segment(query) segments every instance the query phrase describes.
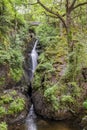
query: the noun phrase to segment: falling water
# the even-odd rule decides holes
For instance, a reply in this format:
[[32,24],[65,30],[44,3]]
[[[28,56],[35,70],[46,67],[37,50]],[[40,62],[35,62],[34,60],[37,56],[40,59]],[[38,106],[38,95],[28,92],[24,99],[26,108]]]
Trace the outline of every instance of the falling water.
[[[40,117],[36,117],[34,110],[33,104],[30,109],[29,113],[26,119],[26,123],[21,125],[22,126],[17,127],[19,126],[15,126],[11,125],[12,126],[8,129],[10,130],[14,130],[12,129],[19,130],[81,130],[78,128],[76,127],[78,126],[74,127],[73,128],[72,124],[69,124],[64,121],[63,122],[59,122],[49,121],[41,119],[38,118]],[[30,57],[31,55],[32,61],[32,75],[33,75],[33,74],[35,71],[37,65],[37,61],[38,55],[36,51],[36,48],[38,41],[37,39],[33,48]],[[32,77],[31,75],[31,81],[33,77],[33,76]]]
[[35,122],[36,114],[35,116],[33,105],[32,105],[30,109],[30,111],[27,117],[26,122],[27,130],[37,130],[36,123]]
[[[35,121],[36,115],[35,114],[33,104],[30,109],[30,111],[27,117],[26,122],[27,130],[37,130]],[[36,45],[37,47],[38,40],[36,40],[36,41],[33,48],[31,52],[32,66],[32,72],[31,81],[33,77],[33,75],[34,73],[37,65],[37,61],[38,55],[36,49]]]
[[32,63],[32,73],[34,73],[37,65],[37,61],[38,55],[36,50],[36,46],[37,46],[38,41],[37,39],[31,53]]

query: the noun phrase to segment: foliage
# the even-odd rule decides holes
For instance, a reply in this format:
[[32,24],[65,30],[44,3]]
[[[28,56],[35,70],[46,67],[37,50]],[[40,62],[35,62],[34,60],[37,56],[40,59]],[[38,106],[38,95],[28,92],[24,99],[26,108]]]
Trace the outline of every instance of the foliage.
[[5,108],[1,106],[0,109],[0,117],[1,117],[6,114],[6,112]]
[[[14,81],[18,82],[21,78],[23,74],[23,70],[22,66],[24,58],[23,53],[24,49],[21,48],[24,46],[24,41],[23,37],[21,38],[22,33],[21,33],[24,29],[23,25],[24,27],[26,23],[23,15],[18,12],[19,9],[17,8],[20,6],[24,6],[23,3],[24,5],[27,1],[25,0],[24,3],[20,0],[17,1],[13,0],[2,0],[0,3],[0,20],[1,18],[0,23],[0,45],[1,43],[0,50],[0,64],[5,65],[6,65],[10,68],[8,68],[10,72],[7,72],[10,74],[8,74]],[[26,31],[27,33],[27,28]],[[2,86],[2,81],[1,84]],[[25,34],[24,35],[25,37]]]
[[74,101],[73,97],[69,95],[63,95],[61,99],[62,102],[67,104],[68,103],[73,103]]
[[[48,44],[50,44],[57,41],[58,38],[57,35],[58,32],[56,28],[55,30],[52,24],[51,27],[49,24],[45,23],[46,24],[42,24],[39,26],[38,27],[36,30],[38,36],[42,45],[45,46]],[[43,36],[43,34],[44,34],[44,35]]]
[[7,130],[7,126],[6,122],[1,122],[0,125],[0,130]]
[[5,104],[12,102],[13,100],[12,96],[8,94],[1,96],[1,101],[2,99],[3,103],[7,103]]
[[69,81],[68,86],[71,92],[71,95],[74,97],[80,97],[81,95],[82,90],[80,86],[75,82],[70,82]]
[[52,65],[51,63],[47,62],[46,63],[40,64],[38,65],[37,70],[38,72],[38,68],[43,71],[46,70],[48,72],[54,72],[55,70]]
[[15,90],[14,90],[9,93],[13,96],[16,96],[17,95],[17,91]]
[[[33,88],[37,90],[42,90],[44,97],[48,100],[46,101],[50,102],[53,106],[56,111],[60,107],[62,102],[65,107],[69,105],[74,104],[75,99],[80,98],[82,90],[80,85],[78,85],[79,80],[82,81],[80,77],[82,73],[81,71],[83,67],[87,68],[87,29],[86,31],[87,25],[87,17],[86,15],[87,11],[86,4],[84,4],[86,0],[80,0],[76,1],[72,0],[69,3],[64,0],[50,0],[46,1],[42,0],[38,0],[38,4],[33,4],[36,0],[16,0],[18,1],[12,0],[1,0],[0,5],[0,65],[4,65],[8,67],[8,69],[6,77],[7,79],[12,78],[16,82],[20,81],[23,75],[23,66],[22,66],[24,59],[23,52],[26,47],[26,45],[29,41],[29,36],[28,31],[32,23],[32,21],[40,23],[40,26],[34,27],[36,31],[37,36],[40,40],[40,45],[42,48],[43,53],[39,55],[38,64],[35,75],[34,74]],[[4,115],[17,114],[23,110],[25,106],[25,100],[16,94],[18,93],[14,91],[13,92],[6,94],[0,96],[0,114],[2,118]],[[0,79],[0,86],[3,86],[6,81],[4,75]],[[83,107],[87,110],[87,101],[83,101]],[[46,6],[48,8],[41,8]],[[6,108],[7,104],[9,106]],[[80,4],[81,1],[83,4]]]
[[11,114],[20,112],[24,109],[25,105],[25,102],[23,98],[17,98],[16,100],[11,103],[8,110],[8,114]]
[[3,75],[0,79],[0,85],[3,85],[5,83],[5,79]]
[[58,88],[58,87],[59,86],[55,85],[50,87],[44,91],[44,96],[47,100],[49,102],[52,104],[54,109],[57,110],[59,106],[58,101],[56,97],[57,92]]
[[12,69],[11,67],[10,71],[10,75],[11,75],[13,80],[17,82],[22,78],[23,74],[23,69],[22,68],[18,69],[20,68]]
[[33,88],[35,89],[39,89],[41,86],[41,78],[39,74],[38,76],[36,72],[34,75]]
[[83,102],[83,106],[86,110],[87,109],[87,100]]
[[9,72],[12,78],[16,81],[20,80],[21,76],[22,78],[23,73],[22,64],[23,60],[23,56],[21,52],[21,50],[15,48],[13,51],[13,48],[9,48],[8,50],[3,50],[5,49],[0,50],[0,55],[1,59],[0,57],[0,63],[3,64],[7,64],[8,63],[10,67],[10,72]]
[[16,91],[14,90],[10,90],[4,94],[3,93],[0,97],[0,106],[1,104],[0,111],[0,119],[2,117],[3,118],[8,115],[13,115],[14,117],[16,113],[17,116],[18,113],[23,111],[25,107],[25,100],[22,96],[21,98],[21,95],[17,95],[20,94]]
[[73,63],[72,65],[70,61],[67,65],[67,67],[65,73],[65,75],[64,75],[67,79],[67,80],[75,82],[73,81],[77,81],[78,74],[79,76],[81,73],[82,68],[85,68],[87,65],[87,43],[86,45],[87,41],[87,37],[83,35],[85,34],[81,33],[79,35],[79,33],[73,37],[73,39],[74,37],[76,41],[77,39],[77,43],[74,45],[73,52],[69,54],[68,60],[70,56],[73,61]]

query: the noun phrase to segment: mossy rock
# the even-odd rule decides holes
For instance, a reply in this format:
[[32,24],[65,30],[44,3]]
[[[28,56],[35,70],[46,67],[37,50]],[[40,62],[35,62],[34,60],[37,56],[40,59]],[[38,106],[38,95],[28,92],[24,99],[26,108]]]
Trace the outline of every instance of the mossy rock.
[[0,119],[1,121],[6,120],[4,121],[11,123],[9,122],[14,122],[26,117],[27,113],[27,110],[29,103],[28,104],[29,101],[25,96],[16,90],[7,90],[3,92],[3,95],[1,92],[0,97]]

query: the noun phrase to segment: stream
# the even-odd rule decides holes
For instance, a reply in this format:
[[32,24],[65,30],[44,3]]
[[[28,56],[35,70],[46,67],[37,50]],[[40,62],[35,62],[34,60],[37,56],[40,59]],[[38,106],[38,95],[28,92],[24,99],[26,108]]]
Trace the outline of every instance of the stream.
[[[67,121],[69,122],[65,121],[57,121],[44,119],[40,117],[35,114],[33,104],[30,109],[29,113],[26,118],[21,124],[19,123],[20,124],[16,123],[18,124],[13,124],[9,126],[9,130],[81,130],[78,126],[74,125],[72,124],[74,123]],[[35,71],[37,64],[38,55],[36,49],[36,45],[37,47],[38,40],[36,40],[35,44],[31,52],[32,66],[32,74],[31,81],[33,77],[33,74]]]
[[73,126],[71,123],[67,122],[66,123],[62,121],[63,122],[50,121],[46,121],[39,119],[35,124],[37,125],[33,126],[32,127],[31,129],[27,129],[25,124],[19,125],[12,125],[10,128],[9,126],[9,130],[82,130],[76,126]]
[[29,113],[25,121],[20,124],[15,125],[15,124],[10,126],[9,129],[10,130],[81,130],[77,125],[73,125],[73,123],[69,121],[61,121],[47,120],[42,118],[38,116],[35,115],[37,114],[35,114],[33,109],[33,105],[32,105]]

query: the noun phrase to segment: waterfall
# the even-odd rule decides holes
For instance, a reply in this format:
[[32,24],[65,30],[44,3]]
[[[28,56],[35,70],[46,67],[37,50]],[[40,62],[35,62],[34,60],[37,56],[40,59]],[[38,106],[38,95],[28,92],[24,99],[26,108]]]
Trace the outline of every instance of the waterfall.
[[[25,126],[27,126],[27,130],[37,130],[35,120],[36,116],[34,112],[34,109],[33,104],[30,109],[29,113],[27,117],[26,122],[27,125]],[[37,60],[38,56],[36,49],[36,45],[37,47],[38,40],[36,40],[33,48],[30,55],[32,60],[32,74],[31,81],[33,77],[33,73],[34,74],[37,64]]]
[[32,105],[30,109],[30,111],[27,117],[26,122],[27,126],[27,130],[37,130],[36,123],[35,122],[36,114],[35,116],[33,105]]
[[35,44],[31,52],[32,65],[32,75],[34,73],[37,65],[37,61],[38,55],[36,49],[36,45],[37,47],[38,40],[36,40]]

